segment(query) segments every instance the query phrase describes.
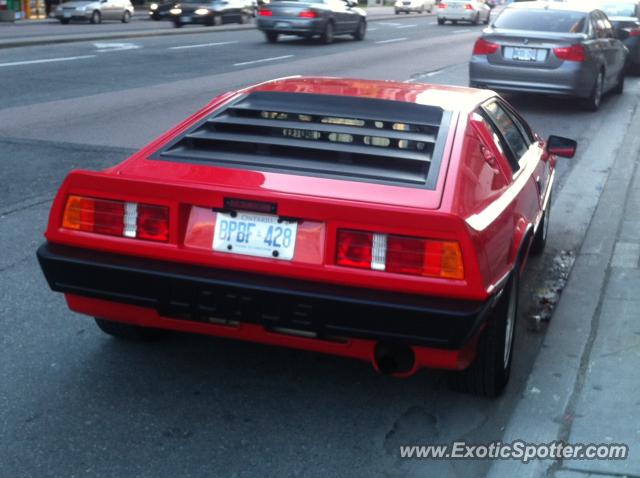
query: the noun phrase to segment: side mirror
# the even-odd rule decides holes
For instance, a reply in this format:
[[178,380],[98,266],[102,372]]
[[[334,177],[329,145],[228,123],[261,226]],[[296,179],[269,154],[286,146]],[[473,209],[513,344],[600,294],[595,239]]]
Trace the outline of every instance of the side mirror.
[[570,158],[574,158],[577,148],[577,142],[571,139],[563,137],[551,135],[548,140],[546,149],[548,153],[559,156]]

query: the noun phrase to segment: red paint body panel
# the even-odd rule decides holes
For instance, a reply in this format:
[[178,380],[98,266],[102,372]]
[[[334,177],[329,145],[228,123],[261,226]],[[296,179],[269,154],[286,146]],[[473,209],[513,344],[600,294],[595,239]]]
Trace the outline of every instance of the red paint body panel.
[[[51,209],[46,238],[51,243],[132,256],[332,284],[408,294],[482,301],[489,300],[517,261],[513,251],[520,251],[541,219],[543,201],[555,162],[545,156],[543,144],[532,144],[527,161],[513,177],[505,159],[482,127],[474,122],[474,109],[496,95],[488,91],[420,84],[327,78],[289,78],[223,95],[119,165],[102,172],[71,172],[63,183]],[[440,169],[434,190],[278,173],[264,172],[148,159],[154,152],[228,102],[251,91],[276,91],[364,97],[439,106],[452,113]],[[465,280],[443,279],[335,266],[335,238],[339,228],[459,242],[462,251]],[[291,262],[214,252],[211,248],[216,209],[222,209],[224,196],[278,204],[278,215],[301,219],[297,241],[304,241]],[[68,306],[77,312],[130,323],[281,345],[371,360],[375,342],[356,338],[345,344],[274,334],[257,325],[243,324],[238,329],[162,318],[152,309],[67,294]],[[66,198],[71,194],[166,206],[170,211],[169,243],[151,243],[123,237],[100,236],[61,228]],[[459,369],[468,365],[474,356],[476,337],[458,351],[414,347],[417,368],[428,367]]]

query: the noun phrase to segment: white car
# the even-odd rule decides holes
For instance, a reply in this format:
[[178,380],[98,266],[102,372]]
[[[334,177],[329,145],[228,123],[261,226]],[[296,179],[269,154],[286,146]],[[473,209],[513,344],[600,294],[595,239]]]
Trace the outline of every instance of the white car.
[[437,20],[439,25],[443,25],[446,21],[450,21],[454,24],[460,21],[470,22],[475,25],[480,23],[489,24],[491,8],[486,4],[484,0],[469,0],[465,1],[457,0],[442,0],[437,9]]
[[72,20],[78,20],[89,21],[95,24],[100,23],[104,20],[113,20],[128,23],[131,19],[134,12],[134,8],[130,0],[80,0],[78,1],[68,1],[57,6],[54,11],[55,16],[62,24],[67,24]]
[[408,14],[412,12],[422,13],[427,12],[431,13],[436,4],[436,0],[397,0],[394,5],[395,9],[395,15],[403,12]]

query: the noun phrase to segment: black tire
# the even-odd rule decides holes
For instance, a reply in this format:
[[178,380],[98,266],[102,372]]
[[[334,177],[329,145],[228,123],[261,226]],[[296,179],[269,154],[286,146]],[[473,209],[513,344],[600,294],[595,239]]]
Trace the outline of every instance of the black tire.
[[183,27],[183,23],[178,20],[176,20],[172,23],[174,23],[174,27],[177,28],[181,28]]
[[277,32],[273,32],[270,31],[266,32],[265,31],[265,36],[268,42],[271,43],[276,43],[278,40],[279,35]]
[[612,91],[614,94],[619,95],[623,94],[624,90],[625,77],[625,73],[624,69],[622,69],[619,75],[618,81],[616,85]]
[[358,41],[362,41],[365,37],[366,33],[366,21],[363,19],[361,19],[356,30],[353,35],[353,38]]
[[244,12],[243,11],[239,17],[238,22],[240,24],[245,24],[249,22],[249,16]]
[[604,71],[601,70],[598,75],[595,81],[592,91],[590,95],[587,99],[583,100],[583,104],[584,108],[590,111],[596,111],[599,109],[604,91]]
[[101,21],[101,16],[100,12],[96,10],[96,11],[93,12],[90,18],[90,22],[93,24],[100,24],[102,20]]
[[129,11],[125,11],[121,20],[123,24],[124,23],[129,23],[131,19],[131,15]]
[[453,20],[451,21],[452,25],[457,25],[458,23],[458,21],[457,20]]
[[65,25],[70,23],[70,19],[60,19],[60,23]]
[[157,338],[163,334],[162,330],[144,327],[107,320],[95,317],[95,321],[100,330],[106,334],[122,340],[141,341],[151,340]]
[[439,25],[444,25],[446,21],[447,20],[442,19],[437,19],[438,26]]
[[483,22],[484,25],[488,25],[490,22],[490,17],[491,17],[490,13],[489,13],[486,18]]
[[535,234],[532,242],[531,249],[531,253],[537,255],[541,254],[544,250],[546,245],[550,218],[551,208],[551,198],[550,196],[547,202],[547,206],[543,214],[541,221]]
[[326,24],[324,29],[321,35],[320,34],[320,39],[321,43],[326,44],[330,44],[333,42],[334,36],[334,26],[332,21],[328,21]]
[[449,383],[451,388],[457,391],[480,396],[493,397],[500,395],[508,383],[513,359],[513,352],[518,309],[519,275],[519,266],[517,262],[515,267],[497,303],[492,312],[486,327],[478,341],[476,358],[466,370],[449,373]]
[[471,22],[472,25],[478,25],[479,23],[479,13],[477,13]]
[[396,10],[395,13],[397,15],[399,15],[400,11]]

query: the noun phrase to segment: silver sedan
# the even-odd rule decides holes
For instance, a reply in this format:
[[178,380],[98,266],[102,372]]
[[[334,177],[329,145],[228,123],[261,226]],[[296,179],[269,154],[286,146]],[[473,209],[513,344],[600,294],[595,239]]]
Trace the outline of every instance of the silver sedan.
[[513,91],[571,96],[581,98],[588,109],[595,110],[599,108],[602,96],[610,90],[621,94],[624,86],[624,68],[628,50],[620,39],[625,32],[617,32],[603,12],[579,3],[522,2],[507,7],[476,42],[469,66],[470,86],[506,91]]

